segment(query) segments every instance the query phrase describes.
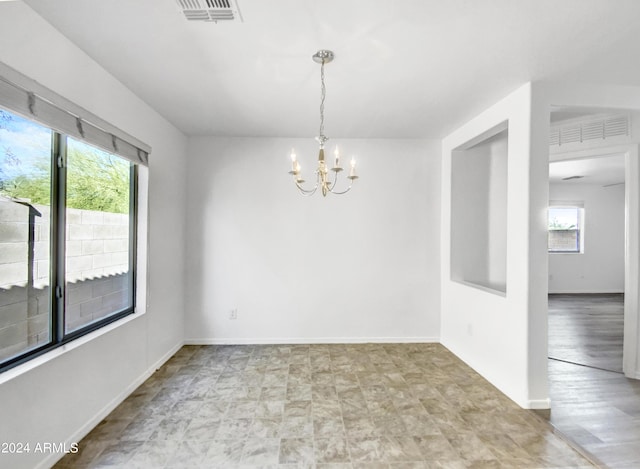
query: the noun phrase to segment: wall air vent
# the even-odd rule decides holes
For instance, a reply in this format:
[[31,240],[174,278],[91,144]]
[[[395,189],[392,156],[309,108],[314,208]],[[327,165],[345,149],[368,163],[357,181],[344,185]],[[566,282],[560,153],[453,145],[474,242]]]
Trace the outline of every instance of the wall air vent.
[[203,21],[207,22],[230,21],[238,21],[242,22],[242,18],[236,0],[175,0],[182,11],[186,19],[190,21]]
[[595,116],[556,123],[551,126],[550,133],[550,146],[558,145],[559,146],[570,143],[580,143],[591,140],[601,140],[614,137],[626,137],[630,136],[630,116],[627,114],[617,114],[615,115]]

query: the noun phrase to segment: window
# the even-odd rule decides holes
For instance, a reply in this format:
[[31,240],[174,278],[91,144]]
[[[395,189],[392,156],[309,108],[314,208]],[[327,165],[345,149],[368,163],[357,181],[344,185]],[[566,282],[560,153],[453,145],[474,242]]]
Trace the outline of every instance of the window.
[[135,165],[122,158],[44,127],[0,108],[0,250],[3,254],[0,263],[0,362],[10,364],[21,359],[32,351],[57,345],[134,311],[133,273],[134,269],[135,223]]
[[584,210],[581,205],[567,205],[557,206],[550,206],[548,212],[548,251],[554,253],[579,253],[583,252],[583,226]]
[[[135,312],[136,298],[137,195],[139,165],[146,165],[149,148],[135,139],[40,87],[36,95],[0,74],[0,372],[5,370]],[[9,69],[10,76],[33,83]]]
[[133,245],[134,238],[132,218],[131,196],[134,191],[134,165],[121,158],[68,137],[67,141],[65,229],[66,233],[65,268],[66,295],[65,300],[65,332],[69,333],[121,311],[133,311]]
[[4,111],[0,110],[0,254],[0,345],[0,363],[51,342],[50,259],[51,255],[50,240],[51,213],[50,205],[52,133],[49,129]]

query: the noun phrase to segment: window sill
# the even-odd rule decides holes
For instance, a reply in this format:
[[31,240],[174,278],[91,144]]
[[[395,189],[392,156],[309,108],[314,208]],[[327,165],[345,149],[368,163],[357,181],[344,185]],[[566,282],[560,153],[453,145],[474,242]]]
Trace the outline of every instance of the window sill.
[[0,385],[12,380],[67,353],[80,347],[87,343],[124,325],[144,315],[144,312],[140,313],[136,311],[135,313],[126,316],[94,331],[77,338],[41,355],[35,357],[21,364],[7,370],[0,374]]
[[452,278],[451,281],[459,284],[479,290],[498,296],[506,298],[506,284],[492,286],[466,280]]

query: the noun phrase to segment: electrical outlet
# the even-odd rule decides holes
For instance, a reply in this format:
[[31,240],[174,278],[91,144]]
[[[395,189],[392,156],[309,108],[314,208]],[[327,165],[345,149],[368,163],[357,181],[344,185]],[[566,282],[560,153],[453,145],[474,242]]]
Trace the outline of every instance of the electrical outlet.
[[236,309],[232,309],[229,314],[229,319],[233,320],[237,319],[238,314],[238,310]]

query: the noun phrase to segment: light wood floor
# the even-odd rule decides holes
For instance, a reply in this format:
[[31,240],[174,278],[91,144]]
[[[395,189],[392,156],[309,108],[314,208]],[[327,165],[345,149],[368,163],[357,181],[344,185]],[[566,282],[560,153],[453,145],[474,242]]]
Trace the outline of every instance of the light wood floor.
[[549,295],[549,356],[549,368],[551,411],[544,413],[552,424],[565,436],[582,447],[605,467],[616,468],[640,468],[640,381],[628,379],[620,372],[607,370],[621,370],[622,356],[622,332],[623,312],[621,295]]
[[624,298],[622,294],[608,294],[564,295],[549,295],[549,358],[575,363],[622,373],[623,324]]

